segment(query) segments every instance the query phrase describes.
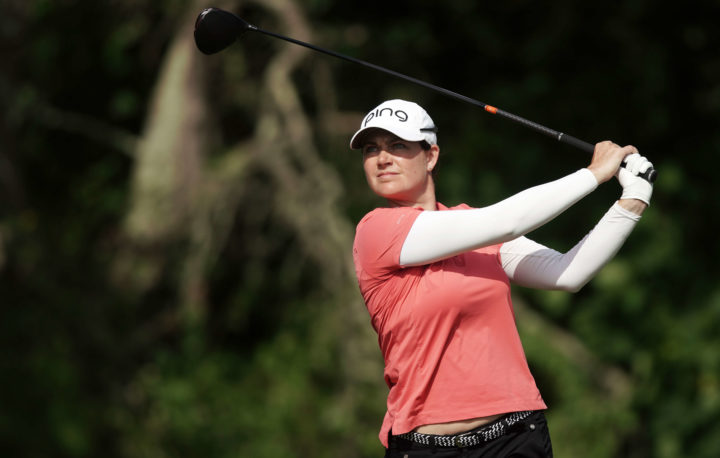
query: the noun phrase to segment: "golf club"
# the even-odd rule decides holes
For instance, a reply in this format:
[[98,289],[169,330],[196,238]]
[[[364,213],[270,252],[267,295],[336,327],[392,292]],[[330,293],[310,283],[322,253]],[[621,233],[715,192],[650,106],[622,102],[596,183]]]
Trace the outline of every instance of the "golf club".
[[[247,31],[257,32],[277,38],[354,63],[377,70],[419,85],[482,108],[489,113],[499,115],[567,144],[589,153],[593,153],[594,145],[569,135],[554,130],[534,122],[471,98],[417,79],[353,57],[348,56],[288,37],[261,29],[248,23],[239,17],[227,11],[216,8],[207,8],[200,13],[195,24],[194,37],[198,49],[205,54],[213,54],[223,50],[232,44],[243,34]],[[654,182],[657,176],[655,168],[650,168],[640,176],[650,182]]]

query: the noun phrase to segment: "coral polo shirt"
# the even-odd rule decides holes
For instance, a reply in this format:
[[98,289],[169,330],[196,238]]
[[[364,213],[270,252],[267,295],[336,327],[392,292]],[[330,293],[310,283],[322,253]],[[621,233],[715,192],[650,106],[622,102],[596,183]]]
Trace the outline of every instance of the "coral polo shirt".
[[[406,268],[399,265],[401,248],[413,223],[422,210],[408,207],[376,209],[366,215],[357,226],[353,252],[356,274],[385,362],[384,378],[389,388],[386,414],[379,436],[382,443],[388,447],[388,433],[403,434],[423,425],[449,422],[510,412],[546,408],[530,372],[516,327],[509,282],[499,259],[499,245],[489,246],[426,265]],[[450,208],[438,204],[439,210],[468,209],[466,205]]]

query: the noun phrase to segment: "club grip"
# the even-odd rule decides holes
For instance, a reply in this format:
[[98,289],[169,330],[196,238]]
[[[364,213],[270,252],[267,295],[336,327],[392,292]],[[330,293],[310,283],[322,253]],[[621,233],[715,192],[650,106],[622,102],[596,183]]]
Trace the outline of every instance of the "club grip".
[[[594,145],[569,135],[562,133],[558,133],[558,141],[571,145],[577,148],[592,154],[594,151]],[[651,183],[654,183],[657,177],[657,172],[652,166],[638,176],[642,178]],[[620,166],[624,168],[624,164]]]

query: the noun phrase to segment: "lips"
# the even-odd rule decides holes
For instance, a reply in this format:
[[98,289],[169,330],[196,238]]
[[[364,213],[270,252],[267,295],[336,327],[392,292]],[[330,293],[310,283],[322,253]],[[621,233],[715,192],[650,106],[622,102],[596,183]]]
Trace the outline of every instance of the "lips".
[[378,178],[390,177],[391,176],[397,175],[397,173],[395,172],[382,172],[377,175]]

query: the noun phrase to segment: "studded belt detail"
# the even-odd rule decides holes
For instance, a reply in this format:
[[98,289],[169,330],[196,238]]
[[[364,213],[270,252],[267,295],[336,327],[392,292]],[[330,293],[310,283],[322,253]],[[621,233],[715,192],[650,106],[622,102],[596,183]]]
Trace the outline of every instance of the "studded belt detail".
[[429,446],[454,447],[469,447],[485,443],[493,440],[505,435],[510,427],[526,418],[530,416],[535,411],[522,411],[512,413],[486,425],[472,431],[454,435],[435,435],[412,432],[401,434],[397,436],[406,440]]

